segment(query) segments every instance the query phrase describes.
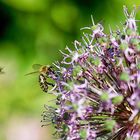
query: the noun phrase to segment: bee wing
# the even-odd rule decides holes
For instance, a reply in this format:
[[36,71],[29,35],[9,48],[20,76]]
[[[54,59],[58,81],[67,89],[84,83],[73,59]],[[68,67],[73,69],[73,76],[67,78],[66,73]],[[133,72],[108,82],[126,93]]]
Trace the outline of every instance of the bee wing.
[[36,73],[40,72],[39,71],[36,71],[32,72],[25,74],[25,76],[30,75]]
[[33,64],[32,67],[34,70],[38,70],[43,66],[40,64]]

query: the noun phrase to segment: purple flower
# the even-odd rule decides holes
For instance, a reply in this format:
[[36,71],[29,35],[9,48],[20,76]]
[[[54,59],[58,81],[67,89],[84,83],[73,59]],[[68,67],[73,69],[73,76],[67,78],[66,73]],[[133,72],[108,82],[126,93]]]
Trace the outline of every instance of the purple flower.
[[[59,63],[58,62],[54,64],[56,66],[54,73],[50,73],[50,76],[54,81],[56,85],[51,92],[57,96],[56,101],[57,108],[53,111],[53,117],[52,121],[55,126],[57,134],[59,134],[59,138],[63,140],[98,140],[102,139],[117,140],[123,140],[127,139],[140,140],[140,37],[137,31],[135,16],[135,9],[129,15],[126,7],[124,7],[124,11],[126,18],[126,23],[122,28],[115,31],[110,31],[109,35],[105,34],[103,26],[100,24],[95,25],[92,17],[93,26],[83,28],[85,31],[82,38],[82,42],[76,41],[74,43],[75,50],[70,50],[68,47],[66,48],[67,52],[61,52],[63,56],[63,60]],[[86,30],[90,30],[91,32],[86,33]],[[48,118],[44,117],[44,119],[46,122]],[[47,116],[47,110],[44,115]]]

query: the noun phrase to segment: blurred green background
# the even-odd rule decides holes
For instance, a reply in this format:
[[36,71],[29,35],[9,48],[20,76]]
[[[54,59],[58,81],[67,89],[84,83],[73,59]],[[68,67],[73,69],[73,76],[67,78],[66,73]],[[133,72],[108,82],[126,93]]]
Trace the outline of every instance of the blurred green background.
[[[79,41],[82,34],[80,28],[91,25],[91,20],[90,16],[93,15],[95,22],[101,22],[105,28],[105,32],[109,32],[109,24],[114,30],[117,25],[121,25],[119,21],[124,21],[123,9],[123,5],[125,5],[130,9],[132,9],[134,4],[138,7],[140,6],[140,1],[138,0],[65,0],[0,0],[0,66],[4,68],[5,74],[0,75],[0,140],[50,140],[54,139],[51,135],[53,132],[51,126],[43,128],[40,127],[41,114],[44,109],[43,106],[46,102],[49,106],[54,104],[51,100],[55,98],[54,96],[42,93],[38,83],[38,75],[24,76],[27,73],[32,71],[32,65],[37,63],[42,64],[51,64],[55,61],[63,59],[58,50],[64,50],[65,46],[73,47],[72,43],[75,39]],[[140,19],[140,10],[137,14],[137,19]]]

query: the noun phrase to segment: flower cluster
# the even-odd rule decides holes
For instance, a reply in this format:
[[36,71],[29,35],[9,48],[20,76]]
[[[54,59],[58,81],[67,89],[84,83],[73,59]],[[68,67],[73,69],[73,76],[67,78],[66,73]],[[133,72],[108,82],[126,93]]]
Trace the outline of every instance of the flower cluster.
[[[83,28],[84,32],[81,42],[77,41],[74,42],[74,51],[66,47],[67,53],[61,52],[63,56],[63,60],[54,64],[56,68],[55,73],[51,73],[50,76],[55,82],[56,86],[52,91],[57,97],[57,102],[56,100],[57,108],[53,112],[54,114],[52,120],[56,128],[56,132],[61,140],[99,140],[103,139],[116,140],[123,140],[127,139],[138,140],[140,139],[140,37],[137,31],[137,27],[135,17],[135,8],[130,14],[125,6],[124,7],[124,12],[126,19],[125,23],[115,31],[110,30],[110,34],[105,34],[103,26],[100,24],[95,24],[92,18],[93,26]],[[44,116],[48,116],[45,113]]]

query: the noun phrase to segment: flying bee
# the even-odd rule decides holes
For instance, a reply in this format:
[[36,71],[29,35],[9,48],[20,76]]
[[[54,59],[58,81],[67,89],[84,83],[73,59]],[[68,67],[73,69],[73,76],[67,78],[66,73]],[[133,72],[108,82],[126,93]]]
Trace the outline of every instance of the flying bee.
[[2,70],[5,68],[1,67],[0,68],[0,74],[4,74],[5,72]]
[[35,73],[39,73],[39,82],[41,89],[45,92],[49,91],[48,90],[48,85],[52,86],[53,88],[54,86],[54,84],[47,81],[48,76],[50,73],[54,73],[53,69],[52,71],[52,66],[45,65],[35,64],[32,66],[35,71],[27,74],[26,75],[34,74]]

